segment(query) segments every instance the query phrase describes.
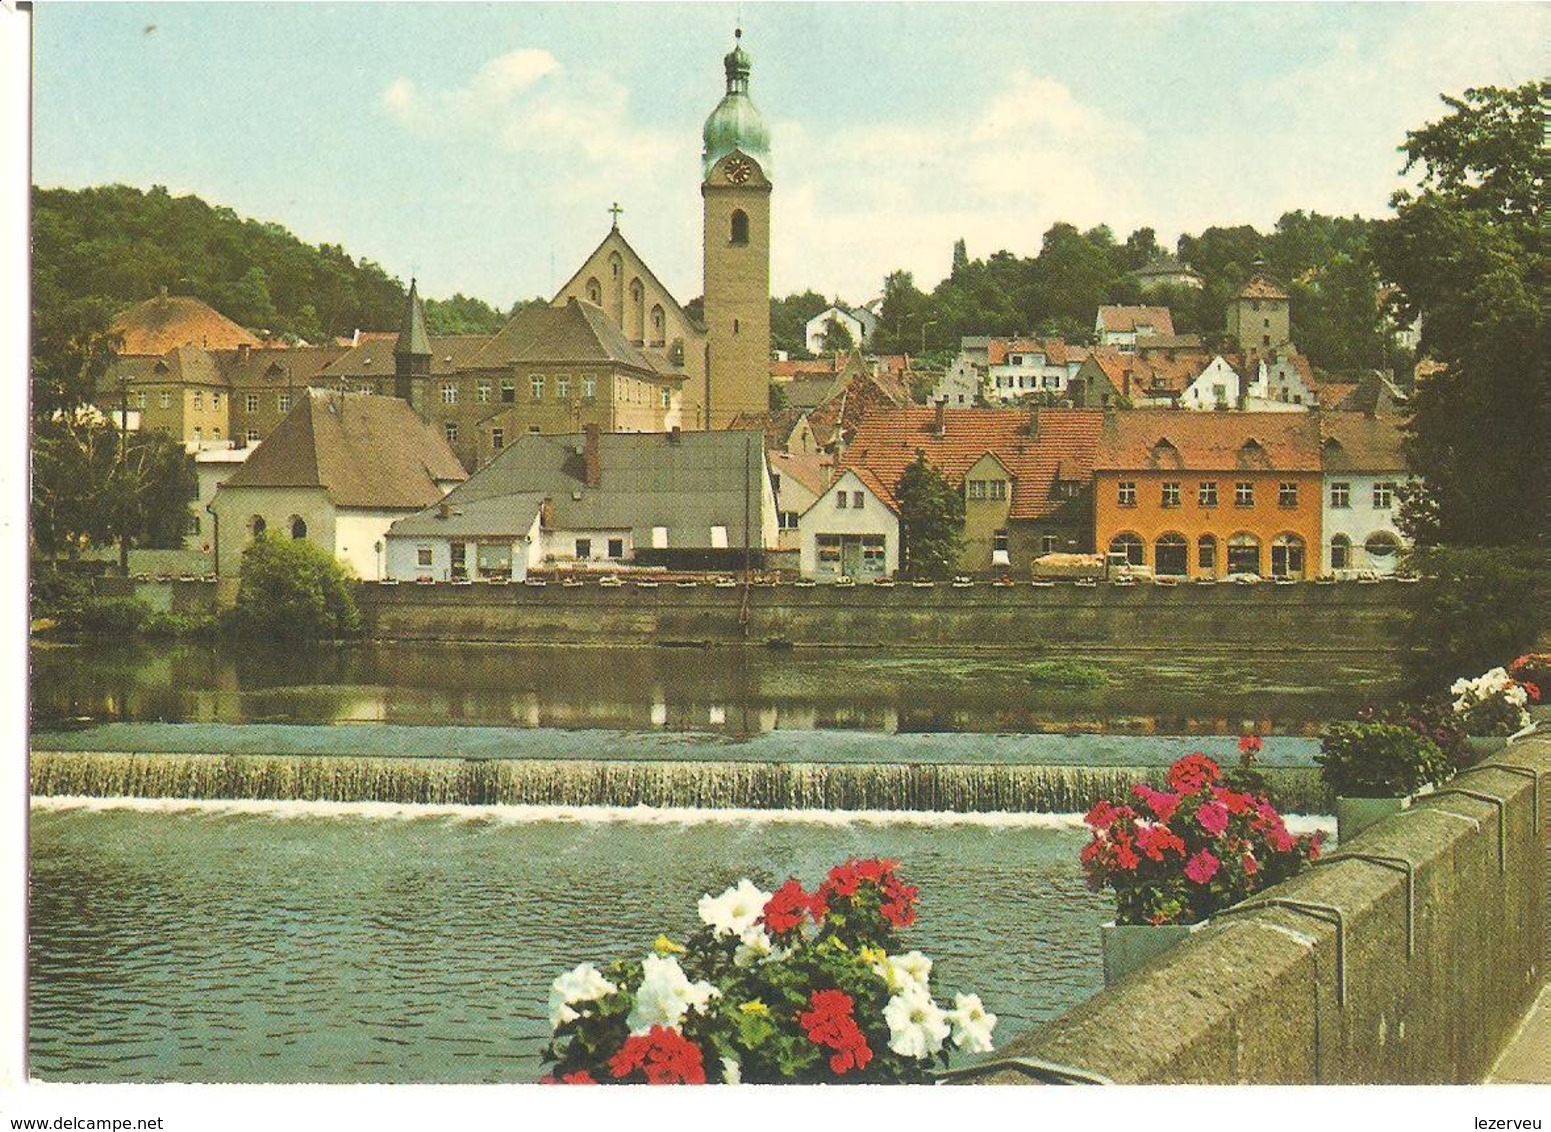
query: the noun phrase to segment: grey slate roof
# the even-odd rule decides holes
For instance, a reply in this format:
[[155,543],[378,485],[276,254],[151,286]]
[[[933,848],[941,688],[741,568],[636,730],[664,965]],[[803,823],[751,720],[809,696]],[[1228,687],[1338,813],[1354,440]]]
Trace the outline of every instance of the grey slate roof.
[[389,530],[389,536],[418,538],[437,537],[466,538],[494,537],[507,538],[528,532],[544,500],[544,496],[536,493],[520,493],[464,502],[436,504],[394,523]]
[[[711,526],[726,526],[729,547],[743,546],[745,506],[750,520],[749,543],[760,546],[763,499],[768,484],[762,431],[679,433],[604,433],[598,437],[601,474],[598,488],[586,488],[582,435],[546,436],[526,433],[446,498],[445,504],[470,516],[476,503],[532,497],[552,501],[552,528],[583,530],[633,530],[637,546],[650,546],[652,527],[668,527],[670,548],[709,548]],[[511,533],[526,532],[532,511]],[[510,505],[514,518],[521,515],[523,505]],[[419,531],[421,516],[414,516],[414,530]]]
[[337,507],[365,509],[418,509],[442,498],[438,482],[463,481],[467,474],[439,431],[421,421],[405,401],[390,397],[360,394],[343,394],[313,389],[303,396],[271,434],[226,481],[223,487],[323,487]]
[[432,352],[427,330],[424,309],[417,292],[416,282],[412,279],[407,298],[405,313],[395,345],[395,354],[410,356],[428,356]]

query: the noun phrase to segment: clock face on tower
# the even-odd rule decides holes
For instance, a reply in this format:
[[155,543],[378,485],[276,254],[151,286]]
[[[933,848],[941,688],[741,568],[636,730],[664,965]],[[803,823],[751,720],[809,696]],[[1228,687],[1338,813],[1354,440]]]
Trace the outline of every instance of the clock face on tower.
[[743,158],[735,156],[724,165],[724,175],[730,183],[742,185],[748,181],[753,172],[753,165]]

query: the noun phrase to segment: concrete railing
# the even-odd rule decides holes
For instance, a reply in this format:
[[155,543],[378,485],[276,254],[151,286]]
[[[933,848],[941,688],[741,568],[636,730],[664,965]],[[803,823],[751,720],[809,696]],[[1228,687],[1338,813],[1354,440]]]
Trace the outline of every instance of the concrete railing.
[[[1265,894],[1288,904],[1221,916],[1155,963],[1003,1050],[1002,1055],[1070,1066],[1122,1083],[1381,1084],[1475,1083],[1482,1080],[1533,1001],[1545,977],[1548,824],[1551,820],[1551,738],[1530,738],[1511,744],[1498,755],[1330,853],[1331,860]],[[1031,1077],[1011,1071],[980,1078],[995,1083],[1026,1083]]]

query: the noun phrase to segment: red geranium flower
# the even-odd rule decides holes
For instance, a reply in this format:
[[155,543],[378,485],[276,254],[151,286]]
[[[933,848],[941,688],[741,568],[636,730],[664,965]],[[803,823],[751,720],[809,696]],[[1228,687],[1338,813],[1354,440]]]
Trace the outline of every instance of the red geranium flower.
[[[794,878],[789,880],[771,896],[764,909],[762,919],[767,928],[779,937],[795,930],[802,924],[805,915],[813,909],[812,901],[799,882]],[[821,913],[815,918],[823,918]]]
[[1170,852],[1185,853],[1186,843],[1165,825],[1151,825],[1139,828],[1136,839],[1137,843],[1147,857],[1155,862],[1162,861],[1165,853]]
[[1182,794],[1192,795],[1198,793],[1204,788],[1219,781],[1221,776],[1221,771],[1219,765],[1202,753],[1196,752],[1179,759],[1169,771],[1168,782],[1171,789]]
[[1254,735],[1245,735],[1239,741],[1238,748],[1242,754],[1258,754],[1263,750],[1264,744],[1262,739]]
[[637,1072],[643,1072],[648,1084],[705,1084],[706,1078],[702,1051],[676,1030],[654,1025],[647,1035],[628,1038],[610,1062],[610,1071],[615,1079],[624,1079]]
[[1088,813],[1084,819],[1084,823],[1093,828],[1098,829],[1112,824],[1119,815],[1120,810],[1107,800],[1100,800]]
[[831,1070],[838,1075],[843,1075],[853,1069],[863,1069],[872,1059],[873,1054],[854,1018],[854,999],[840,990],[815,991],[810,998],[811,1010],[800,1015],[799,1020],[810,1040],[816,1044],[835,1051],[830,1060]]
[[1228,809],[1229,813],[1236,816],[1245,814],[1255,807],[1255,799],[1251,795],[1234,791],[1220,787],[1214,787],[1210,790],[1214,797]]

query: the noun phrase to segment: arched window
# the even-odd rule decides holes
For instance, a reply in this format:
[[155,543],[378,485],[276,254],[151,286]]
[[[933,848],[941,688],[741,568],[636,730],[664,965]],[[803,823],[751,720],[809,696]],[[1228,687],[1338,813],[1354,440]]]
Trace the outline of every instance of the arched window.
[[1230,574],[1252,574],[1259,575],[1261,571],[1260,541],[1253,534],[1241,533],[1233,536],[1228,540],[1227,551],[1227,566]]
[[1329,565],[1332,570],[1342,570],[1351,568],[1351,558],[1352,546],[1350,538],[1343,534],[1338,534],[1331,539]]
[[652,337],[651,344],[655,346],[664,345],[666,336],[665,313],[662,305],[654,305],[651,312],[651,331]]
[[1282,578],[1301,578],[1305,571],[1305,541],[1295,534],[1281,534],[1273,540],[1271,550],[1271,564],[1273,577]]
[[1154,572],[1159,575],[1183,576],[1188,574],[1189,543],[1182,535],[1170,534],[1161,537],[1155,542],[1154,559]]
[[290,523],[290,532],[292,540],[305,540],[307,533],[307,527],[305,521],[298,516],[293,516]]
[[749,241],[749,222],[747,214],[740,209],[733,212],[731,218],[731,243],[735,245],[746,245]]
[[251,521],[252,534],[255,539],[263,537],[267,529],[267,525],[264,519],[260,516],[254,516]]
[[1130,533],[1122,533],[1112,540],[1109,547],[1111,562],[1119,562],[1122,555],[1124,564],[1138,566],[1143,565],[1145,554],[1144,543],[1137,535]]
[[631,339],[635,344],[645,343],[645,323],[644,288],[640,278],[632,278],[629,288],[631,302],[629,314]]
[[1198,541],[1198,569],[1204,574],[1211,575],[1215,574],[1217,563],[1217,539],[1211,535],[1202,535]]
[[1386,574],[1394,572],[1397,566],[1400,547],[1398,539],[1388,532],[1380,531],[1370,535],[1364,543],[1364,547],[1368,560],[1369,567],[1377,572]]
[[586,287],[587,301],[595,305],[601,306],[602,293],[601,292],[601,283],[595,278],[589,278]]

